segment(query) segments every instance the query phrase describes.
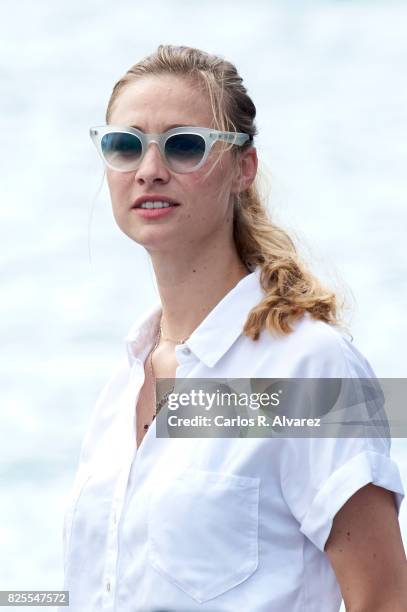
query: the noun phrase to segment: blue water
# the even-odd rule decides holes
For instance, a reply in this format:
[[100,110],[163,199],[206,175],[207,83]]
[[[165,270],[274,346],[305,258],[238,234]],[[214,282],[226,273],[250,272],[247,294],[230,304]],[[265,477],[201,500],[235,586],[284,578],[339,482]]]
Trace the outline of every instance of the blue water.
[[[290,2],[264,0],[251,4],[241,1],[186,3],[181,0],[107,3],[85,0],[62,3],[23,0],[3,10],[0,36],[1,128],[1,253],[2,297],[0,301],[1,355],[1,422],[0,589],[58,589],[62,583],[62,516],[88,418],[99,392],[124,349],[123,337],[131,323],[156,297],[151,268],[144,253],[116,228],[105,183],[95,203],[88,246],[88,220],[104,172],[88,135],[89,126],[104,123],[105,108],[114,82],[135,62],[162,42],[192,45],[224,56],[236,63],[258,108],[258,150],[270,194],[269,204],[276,220],[289,230],[320,276],[345,289],[353,307],[348,316],[356,346],[367,356],[379,377],[406,377],[404,349],[407,339],[407,326],[404,316],[407,293],[405,278],[407,259],[405,241],[407,180],[405,175],[407,86],[404,73],[407,57],[405,33],[406,5],[401,2],[336,1]],[[393,451],[407,483],[407,443],[396,439]],[[404,538],[407,543],[407,508],[403,508],[400,519]]]

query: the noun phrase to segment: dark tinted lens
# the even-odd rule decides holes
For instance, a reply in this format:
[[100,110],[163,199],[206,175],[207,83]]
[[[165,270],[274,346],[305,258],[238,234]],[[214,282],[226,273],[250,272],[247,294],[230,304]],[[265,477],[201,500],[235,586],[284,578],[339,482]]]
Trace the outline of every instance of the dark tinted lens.
[[190,134],[177,134],[167,139],[165,146],[165,152],[168,164],[175,170],[187,170],[197,165],[203,157],[205,152],[205,141],[200,135]]
[[101,145],[103,154],[107,162],[119,170],[130,170],[135,168],[142,154],[142,144],[140,140],[136,135],[116,132],[104,135],[101,140]]

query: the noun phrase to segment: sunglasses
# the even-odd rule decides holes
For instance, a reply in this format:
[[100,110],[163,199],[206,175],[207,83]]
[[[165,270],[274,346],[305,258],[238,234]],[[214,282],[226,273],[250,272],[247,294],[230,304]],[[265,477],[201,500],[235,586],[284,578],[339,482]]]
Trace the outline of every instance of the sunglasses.
[[163,133],[155,134],[146,134],[136,128],[116,125],[105,125],[90,128],[90,136],[97,150],[105,164],[114,170],[125,172],[136,170],[140,165],[150,143],[153,142],[157,144],[161,153],[162,157],[169,169],[177,173],[187,173],[195,171],[204,165],[215,142],[222,141],[234,145],[241,146],[248,140],[252,140],[251,136],[245,133],[220,131],[209,128],[192,126],[173,128]]

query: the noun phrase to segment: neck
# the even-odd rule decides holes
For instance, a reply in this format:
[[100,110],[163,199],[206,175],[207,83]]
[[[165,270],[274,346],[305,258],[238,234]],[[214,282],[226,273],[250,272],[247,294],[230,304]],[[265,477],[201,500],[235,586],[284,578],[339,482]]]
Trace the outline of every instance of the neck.
[[232,248],[221,256],[213,249],[205,253],[199,253],[199,257],[183,256],[171,257],[168,253],[164,254],[156,251],[150,254],[156,278],[162,306],[162,329],[164,337],[179,340],[189,337],[197,326],[201,323],[221,299],[243,278],[248,275],[249,271],[240,259],[233,245]]

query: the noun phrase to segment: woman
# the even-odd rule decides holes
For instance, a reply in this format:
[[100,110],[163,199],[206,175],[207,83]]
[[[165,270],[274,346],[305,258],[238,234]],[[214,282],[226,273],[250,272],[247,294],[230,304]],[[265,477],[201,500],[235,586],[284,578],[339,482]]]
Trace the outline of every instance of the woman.
[[161,45],[156,52],[131,68],[114,87],[106,113],[106,126],[91,128],[91,135],[105,163],[115,221],[126,236],[149,251],[161,301],[135,323],[126,338],[127,354],[101,393],[82,447],[79,467],[65,521],[65,588],[69,589],[71,611],[115,610],[119,612],[245,611],[256,612],[338,611],[342,595],[348,610],[391,611],[407,610],[406,562],[396,514],[404,494],[397,465],[390,459],[388,445],[381,438],[251,437],[157,437],[155,379],[224,378],[347,378],[374,377],[369,363],[340,332],[335,295],[325,290],[301,262],[288,235],[269,221],[256,189],[255,107],[232,63],[192,48]]

